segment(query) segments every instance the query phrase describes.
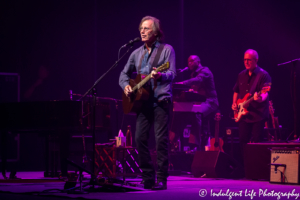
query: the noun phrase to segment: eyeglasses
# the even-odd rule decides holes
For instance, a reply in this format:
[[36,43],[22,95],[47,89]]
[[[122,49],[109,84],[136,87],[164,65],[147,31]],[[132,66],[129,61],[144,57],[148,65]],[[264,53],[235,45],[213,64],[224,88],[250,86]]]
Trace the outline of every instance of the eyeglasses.
[[153,29],[147,27],[143,27],[145,28],[140,27],[139,30],[141,33],[144,29],[145,32],[147,32],[151,30]]

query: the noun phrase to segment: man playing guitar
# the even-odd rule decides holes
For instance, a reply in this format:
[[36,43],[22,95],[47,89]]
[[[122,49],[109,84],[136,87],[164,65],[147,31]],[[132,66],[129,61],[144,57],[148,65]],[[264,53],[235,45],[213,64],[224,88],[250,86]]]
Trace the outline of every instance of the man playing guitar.
[[[151,80],[148,81],[149,87],[148,94],[148,99],[142,102],[141,108],[137,113],[135,138],[139,157],[139,165],[142,171],[143,184],[145,189],[151,189],[158,190],[167,189],[168,165],[168,133],[169,110],[171,107],[171,99],[172,95],[171,90],[171,84],[176,75],[175,58],[175,53],[173,47],[170,45],[162,43],[163,33],[161,29],[160,22],[156,17],[146,16],[141,21],[139,28],[141,37],[144,44],[133,52],[120,75],[119,83],[127,98],[135,94],[133,88],[129,83],[132,72],[135,71],[140,75],[151,75]],[[157,177],[157,184],[155,184],[155,172],[148,147],[149,132],[152,124],[154,124],[157,152],[157,162],[158,166]],[[164,72],[156,72],[159,67],[157,67],[169,62],[168,69]]]
[[271,84],[271,78],[268,73],[257,65],[258,59],[258,53],[252,49],[248,49],[244,55],[244,64],[246,69],[242,71],[239,75],[236,83],[233,89],[234,92],[233,97],[232,110],[240,112],[240,108],[241,104],[237,105],[240,100],[246,96],[253,97],[253,101],[249,101],[248,105],[244,105],[247,111],[240,119],[236,120],[239,124],[239,135],[242,152],[243,154],[245,145],[249,142],[252,135],[252,142],[257,142],[261,141],[263,135],[264,125],[269,115],[268,104],[268,100],[269,98],[267,90],[264,90],[265,86]]

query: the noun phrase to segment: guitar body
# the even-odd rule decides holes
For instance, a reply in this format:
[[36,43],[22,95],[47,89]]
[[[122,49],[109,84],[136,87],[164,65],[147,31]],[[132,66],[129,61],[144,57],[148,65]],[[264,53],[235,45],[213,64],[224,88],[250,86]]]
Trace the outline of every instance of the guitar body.
[[210,151],[219,151],[224,152],[223,148],[224,142],[221,138],[218,138],[218,141],[216,141],[216,138],[212,138],[210,141]]
[[[122,98],[123,102],[123,110],[125,114],[132,113],[134,113],[139,112],[142,106],[144,100],[145,101],[149,99],[149,96],[150,86],[145,86],[138,89],[129,97],[127,97],[123,90]],[[129,80],[129,84],[132,88],[142,81],[147,75],[139,74],[138,74],[135,80],[131,79]]]
[[234,114],[234,118],[237,123],[241,118],[242,116],[247,114],[248,112],[248,110],[244,107],[243,103],[247,101],[250,95],[250,93],[247,93],[244,97],[243,99],[238,99],[237,102],[238,111],[235,111]]

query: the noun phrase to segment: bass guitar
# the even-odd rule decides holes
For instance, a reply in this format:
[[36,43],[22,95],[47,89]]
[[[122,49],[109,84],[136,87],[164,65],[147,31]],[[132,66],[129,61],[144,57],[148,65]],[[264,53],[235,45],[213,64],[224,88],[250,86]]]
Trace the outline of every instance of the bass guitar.
[[[254,100],[254,96],[250,97],[252,95],[249,93],[247,93],[244,97],[243,99],[238,99],[236,104],[237,104],[238,109],[235,111],[234,112],[234,118],[235,122],[238,122],[241,118],[242,116],[247,114],[248,112],[247,108],[252,101]],[[270,83],[266,85],[268,86],[264,86],[261,91],[258,92],[258,95],[260,95],[269,91],[270,91],[271,86],[270,88]]]
[[[135,80],[131,79],[129,80],[129,84],[131,87],[133,92],[128,98],[126,95],[123,90],[122,101],[123,99],[123,110],[125,114],[127,114],[133,112],[138,112],[140,109],[143,103],[143,101],[147,100],[149,97],[149,89],[151,88],[143,87],[151,78],[151,74],[148,75],[138,74]],[[155,69],[156,72],[161,72],[166,70],[170,68],[169,62],[168,62]]]
[[212,138],[210,141],[210,147],[209,151],[219,151],[224,152],[223,148],[224,142],[220,137],[219,139],[219,123],[221,119],[221,115],[220,113],[216,113],[215,118],[215,138]]

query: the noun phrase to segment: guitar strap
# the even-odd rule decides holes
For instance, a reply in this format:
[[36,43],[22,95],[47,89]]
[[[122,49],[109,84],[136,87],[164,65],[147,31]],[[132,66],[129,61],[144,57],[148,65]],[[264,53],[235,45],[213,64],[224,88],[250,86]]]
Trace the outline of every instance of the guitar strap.
[[[165,45],[164,44],[160,44],[160,46],[158,48],[156,55],[152,64],[152,68],[155,67],[157,67],[158,62],[161,55],[163,49]],[[156,90],[157,86],[157,80],[154,80],[154,84],[153,91]]]
[[[157,66],[160,56],[165,45],[164,44],[160,44],[160,46],[158,47],[156,55],[153,61],[151,66],[153,67],[149,70],[151,70],[150,73],[152,70],[152,68]],[[140,73],[141,72],[141,68],[142,62],[144,58],[146,53],[147,53],[147,50],[145,50],[139,62],[139,64],[137,68],[137,73]]]
[[254,81],[249,91],[249,92],[252,96],[255,92],[255,90],[257,86],[259,79],[260,75],[259,77],[259,73],[257,73]]
[[160,46],[158,48],[156,55],[152,64],[152,68],[155,67],[157,67],[158,62],[161,55],[163,49],[165,45],[164,44],[160,44]]

